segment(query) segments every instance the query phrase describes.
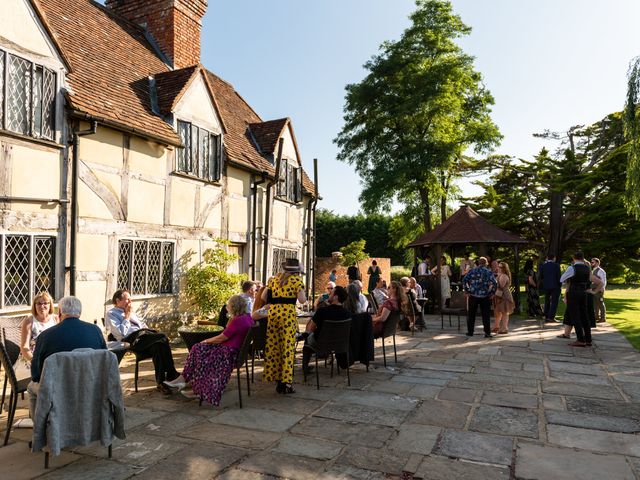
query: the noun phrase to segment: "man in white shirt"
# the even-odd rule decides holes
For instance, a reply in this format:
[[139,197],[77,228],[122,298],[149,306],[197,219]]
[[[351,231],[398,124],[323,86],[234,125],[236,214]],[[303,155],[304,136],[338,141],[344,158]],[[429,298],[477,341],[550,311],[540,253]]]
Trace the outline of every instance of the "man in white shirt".
[[604,292],[607,282],[606,272],[600,265],[600,260],[594,256],[591,260],[592,273],[602,281],[603,285],[601,291],[594,292],[594,308],[595,318],[597,323],[602,323],[606,321],[606,310],[604,300]]
[[244,281],[241,286],[242,292],[241,296],[247,300],[247,304],[246,313],[252,314],[253,306],[255,300],[255,296],[257,291],[257,287],[255,282],[251,281]]

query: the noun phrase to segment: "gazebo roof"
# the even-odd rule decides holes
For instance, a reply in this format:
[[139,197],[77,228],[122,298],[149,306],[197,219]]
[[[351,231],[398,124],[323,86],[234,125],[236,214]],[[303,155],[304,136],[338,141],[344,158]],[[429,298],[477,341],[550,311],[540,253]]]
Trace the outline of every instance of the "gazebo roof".
[[523,244],[528,243],[528,241],[516,235],[510,233],[493,225],[468,206],[463,206],[444,222],[431,231],[423,234],[410,243],[407,247],[417,247],[426,245],[445,244],[471,244],[488,243],[511,244]]

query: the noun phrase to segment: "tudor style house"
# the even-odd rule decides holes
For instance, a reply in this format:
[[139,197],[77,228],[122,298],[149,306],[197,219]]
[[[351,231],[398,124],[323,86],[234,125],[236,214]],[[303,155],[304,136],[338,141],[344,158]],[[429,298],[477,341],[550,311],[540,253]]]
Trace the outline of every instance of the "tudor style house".
[[28,312],[34,294],[45,289],[55,298],[75,293],[84,304],[84,320],[101,318],[115,289],[126,288],[132,292],[136,308],[149,318],[175,318],[190,310],[180,295],[181,272],[200,260],[215,238],[226,238],[239,259],[233,269],[263,281],[277,271],[285,257],[298,257],[308,262],[313,252],[312,228],[317,193],[302,166],[291,119],[263,120],[230,85],[200,64],[200,31],[207,0],[106,0],[104,7],[91,0],[2,0],[0,34],[0,314]]

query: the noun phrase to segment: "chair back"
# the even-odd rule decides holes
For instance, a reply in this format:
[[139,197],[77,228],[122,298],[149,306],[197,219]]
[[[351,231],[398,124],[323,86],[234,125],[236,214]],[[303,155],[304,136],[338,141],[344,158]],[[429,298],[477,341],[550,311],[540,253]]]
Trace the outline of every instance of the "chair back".
[[368,300],[369,304],[369,305],[372,309],[373,313],[377,311],[379,307],[378,306],[374,295],[372,294],[367,294],[366,296]]
[[117,341],[117,340],[113,334],[111,333],[109,328],[107,327],[106,322],[104,317],[101,317],[101,319],[103,330],[106,334],[107,332],[107,341]]
[[449,306],[449,308],[454,309],[462,309],[467,310],[467,299],[464,292],[458,291],[452,291]]
[[11,365],[15,365],[20,355],[21,327],[22,322],[28,318],[28,315],[20,315],[22,316],[6,317],[0,317],[0,331],[2,332],[2,336],[1,340],[10,361]]
[[252,351],[260,351],[265,350],[266,346],[267,336],[267,318],[257,322],[253,328],[252,326],[253,334],[252,347]]
[[248,356],[251,351],[253,342],[255,329],[259,326],[253,326],[248,330],[236,360],[236,367],[239,368],[243,366]]
[[394,335],[396,331],[401,318],[401,312],[398,310],[394,310],[390,312],[390,313],[387,319],[383,324],[382,337],[388,337]]
[[327,352],[346,353],[349,351],[349,346],[351,322],[351,318],[344,320],[325,320],[322,325],[322,329],[320,334],[317,339],[317,345],[316,350],[323,353]]
[[1,332],[0,345],[0,364],[6,375],[9,381],[12,391],[16,391],[18,382],[13,366],[15,362],[12,362],[9,354],[5,346],[5,340],[4,327],[0,331]]

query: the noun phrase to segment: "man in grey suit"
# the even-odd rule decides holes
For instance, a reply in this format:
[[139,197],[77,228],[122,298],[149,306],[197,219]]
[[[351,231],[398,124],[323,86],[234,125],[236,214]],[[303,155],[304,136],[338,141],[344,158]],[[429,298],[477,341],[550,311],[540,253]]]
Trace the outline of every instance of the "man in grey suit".
[[594,257],[591,260],[592,273],[602,281],[603,285],[601,290],[597,291],[593,294],[595,319],[597,323],[602,323],[606,321],[606,310],[604,300],[604,292],[607,282],[606,272],[600,265],[600,260]]
[[539,268],[539,281],[538,283],[545,295],[544,312],[544,317],[546,322],[550,322],[554,321],[558,305],[559,298],[561,291],[561,284],[560,279],[561,275],[560,266],[555,260],[555,255],[549,253],[545,262]]

